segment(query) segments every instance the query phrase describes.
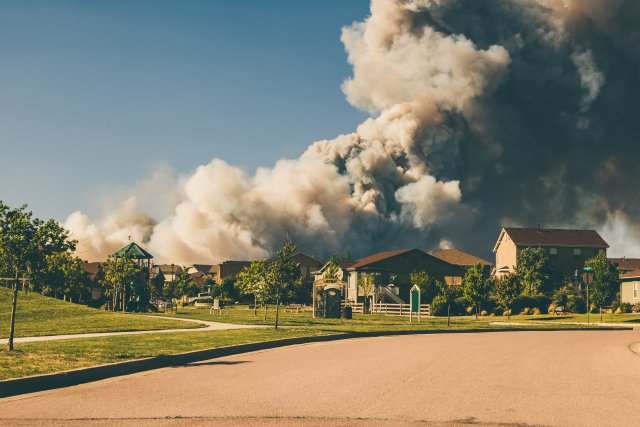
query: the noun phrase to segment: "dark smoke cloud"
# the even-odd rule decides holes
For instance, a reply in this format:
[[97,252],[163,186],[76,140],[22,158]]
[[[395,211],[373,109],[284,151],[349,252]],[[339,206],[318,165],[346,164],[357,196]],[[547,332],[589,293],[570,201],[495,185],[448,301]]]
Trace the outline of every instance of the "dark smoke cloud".
[[217,159],[176,181],[174,213],[156,221],[134,213],[141,195],[131,195],[122,211],[112,213],[98,226],[79,211],[71,215],[66,224],[80,239],[88,258],[101,258],[131,234],[147,243],[163,260],[216,262],[223,259],[267,256],[279,244],[288,228],[302,249],[321,255],[348,250],[357,255],[390,248],[418,246],[427,249],[451,245],[488,257],[501,225],[592,227],[600,229],[619,255],[640,248],[635,220],[640,212],[640,199],[634,197],[640,174],[635,164],[640,150],[640,83],[640,1],[471,0],[373,0],[369,18],[344,29],[342,36],[354,73],[342,86],[349,102],[373,115],[353,133],[312,144],[299,159],[279,161],[272,169],[259,169],[253,177]]

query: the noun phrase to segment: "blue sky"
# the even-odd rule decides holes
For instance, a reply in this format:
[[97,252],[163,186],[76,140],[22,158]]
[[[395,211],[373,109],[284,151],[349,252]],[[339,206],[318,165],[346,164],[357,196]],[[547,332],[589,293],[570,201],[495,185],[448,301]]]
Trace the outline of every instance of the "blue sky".
[[297,157],[310,142],[354,130],[365,116],[346,102],[339,85],[351,72],[340,38],[340,28],[369,15],[367,0],[123,1],[24,1],[0,2],[0,200],[13,205],[28,203],[37,216],[62,220],[73,210],[91,210],[103,194],[132,185],[148,176],[157,164],[170,164],[181,174],[217,157],[252,171],[258,166],[268,166],[281,157]]

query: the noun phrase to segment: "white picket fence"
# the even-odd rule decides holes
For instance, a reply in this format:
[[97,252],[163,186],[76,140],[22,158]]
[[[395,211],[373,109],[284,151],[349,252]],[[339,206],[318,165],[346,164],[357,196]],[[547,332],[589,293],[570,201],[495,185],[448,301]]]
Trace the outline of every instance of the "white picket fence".
[[[399,303],[394,304],[390,303],[377,303],[372,306],[371,310],[372,314],[380,314],[402,316],[410,316],[410,304],[406,303]],[[364,313],[364,303],[351,303],[349,304],[352,308],[352,312],[362,314]],[[420,304],[420,316],[430,316],[430,304]],[[341,304],[344,308],[344,303]],[[417,313],[413,312],[415,316]]]

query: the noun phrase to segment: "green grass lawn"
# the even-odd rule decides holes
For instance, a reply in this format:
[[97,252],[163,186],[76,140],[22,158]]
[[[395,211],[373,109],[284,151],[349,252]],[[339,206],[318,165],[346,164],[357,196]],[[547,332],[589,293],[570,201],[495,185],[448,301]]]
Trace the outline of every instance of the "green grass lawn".
[[[376,315],[355,315],[353,320],[312,318],[310,312],[298,313],[286,313],[281,311],[281,329],[270,328],[117,336],[16,344],[16,352],[0,352],[0,379],[47,373],[133,359],[246,343],[293,337],[324,335],[347,332],[390,331],[434,331],[438,332],[473,330],[510,330],[523,328],[506,325],[490,325],[495,321],[508,320],[502,317],[480,317],[477,321],[472,317],[452,317],[450,327],[444,317],[423,317],[420,322],[409,323],[408,317]],[[234,306],[227,309],[219,316],[211,316],[207,308],[180,308],[179,312],[162,314],[158,322],[171,322],[171,317],[176,317],[242,324],[264,324],[263,312],[259,311],[257,316],[245,306]],[[89,317],[97,328],[102,320],[106,323],[122,319],[146,322],[150,319],[134,315],[113,315],[56,301],[69,310],[65,321],[71,323],[88,315],[83,310],[89,310],[100,317]],[[541,325],[537,322],[524,328],[540,330],[555,328],[568,329],[578,329],[584,326],[561,325],[551,320]],[[46,327],[48,317],[31,315],[31,328]],[[552,316],[513,316],[511,321],[525,321],[544,320]],[[275,312],[271,306],[267,313],[267,324],[273,325]],[[558,316],[562,320],[573,320],[568,316]],[[32,294],[31,298],[44,298]]]
[[[175,328],[190,328],[199,327],[198,324],[177,321],[169,319],[157,319],[127,314],[106,312],[44,296],[33,292],[28,293],[20,292],[18,299],[15,334],[16,337],[101,332],[168,329]],[[6,288],[0,287],[0,338],[7,338],[9,334],[9,328],[12,298],[12,291]]]

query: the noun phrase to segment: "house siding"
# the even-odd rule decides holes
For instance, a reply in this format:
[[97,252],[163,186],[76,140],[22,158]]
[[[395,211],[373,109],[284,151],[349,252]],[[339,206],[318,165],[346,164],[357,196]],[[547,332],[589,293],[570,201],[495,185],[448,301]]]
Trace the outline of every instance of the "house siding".
[[[518,254],[520,249],[516,247],[514,243],[507,233],[504,233],[501,241],[496,249],[496,263],[495,265],[497,269],[504,267],[508,267],[511,272],[513,271],[516,265],[517,259]],[[496,273],[496,275],[500,276],[507,273]]]
[[[637,304],[640,303],[640,280],[636,280],[634,281],[627,281],[621,282],[620,291],[620,302],[623,303]],[[633,296],[633,286],[634,282],[637,283],[638,289],[637,297],[635,299]]]

